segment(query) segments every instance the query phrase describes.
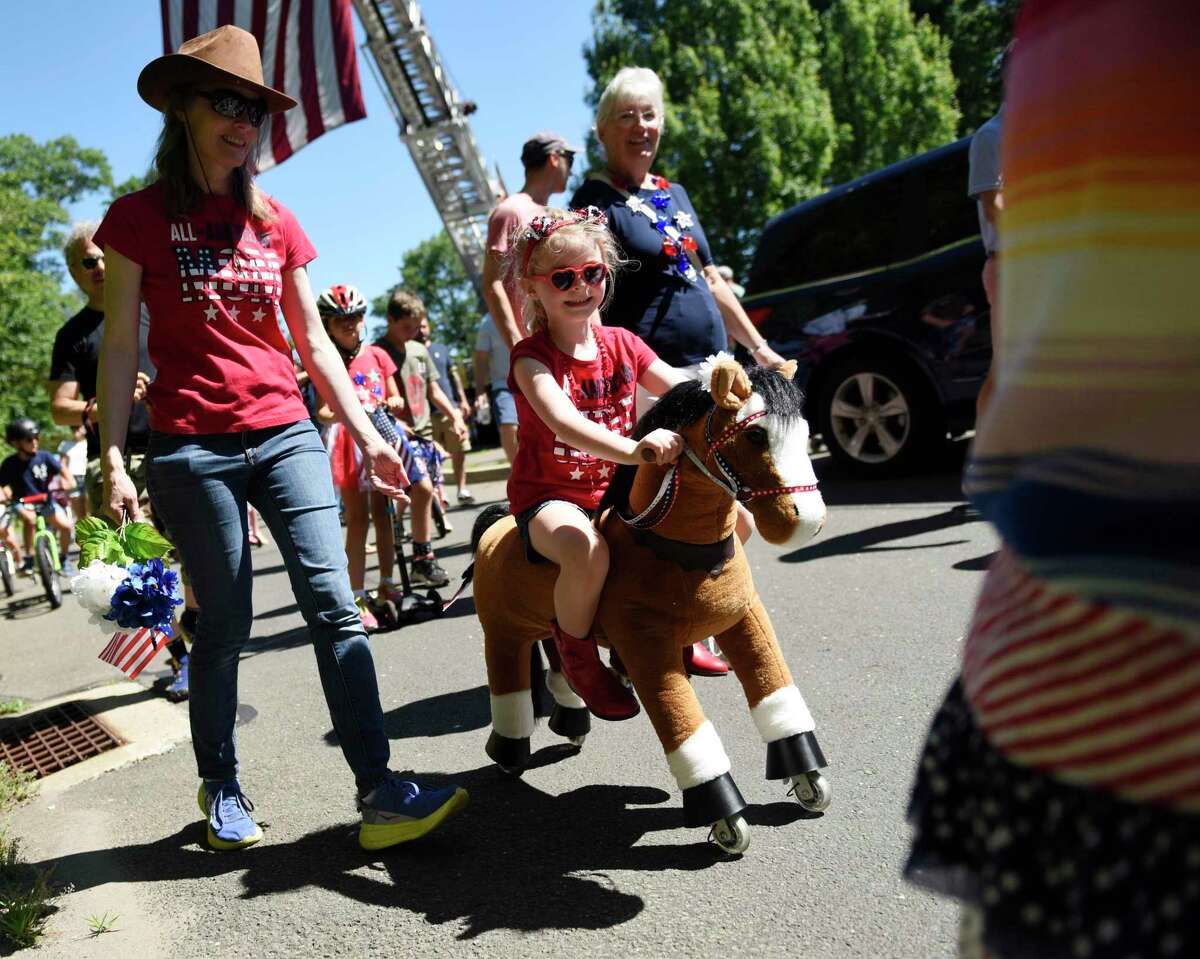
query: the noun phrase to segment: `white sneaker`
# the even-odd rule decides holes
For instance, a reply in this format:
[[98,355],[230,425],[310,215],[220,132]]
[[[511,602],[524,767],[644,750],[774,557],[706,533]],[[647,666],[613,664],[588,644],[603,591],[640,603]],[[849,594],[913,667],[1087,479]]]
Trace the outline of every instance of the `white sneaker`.
[[465,488],[457,493],[457,503],[467,505],[474,504],[477,500],[469,490]]

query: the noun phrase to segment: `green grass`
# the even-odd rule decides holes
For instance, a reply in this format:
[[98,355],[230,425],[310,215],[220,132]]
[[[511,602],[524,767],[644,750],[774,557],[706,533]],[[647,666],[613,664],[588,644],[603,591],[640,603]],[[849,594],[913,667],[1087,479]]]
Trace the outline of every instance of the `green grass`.
[[0,761],[0,811],[6,810],[25,801],[32,796],[36,788],[35,783],[35,777],[31,774],[22,770],[16,769],[4,761]]
[[[35,946],[42,934],[46,922],[55,909],[53,902],[56,894],[51,887],[48,873],[29,866],[21,859],[18,840],[9,838],[6,832],[0,827],[0,948],[17,949]],[[29,799],[36,787],[34,777],[0,760],[0,812]]]
[[107,912],[100,915],[93,915],[89,916],[87,922],[90,932],[91,937],[95,938],[103,934],[111,932],[119,931],[115,924],[120,917],[119,914],[111,914]]
[[24,711],[28,704],[23,700],[19,698],[9,698],[7,699],[0,699],[0,716],[9,715],[19,713]]
[[53,903],[56,894],[51,886],[48,872],[30,866],[21,859],[18,840],[9,838],[0,831],[0,946],[10,949],[28,948],[37,944],[44,932],[47,920],[56,909]]

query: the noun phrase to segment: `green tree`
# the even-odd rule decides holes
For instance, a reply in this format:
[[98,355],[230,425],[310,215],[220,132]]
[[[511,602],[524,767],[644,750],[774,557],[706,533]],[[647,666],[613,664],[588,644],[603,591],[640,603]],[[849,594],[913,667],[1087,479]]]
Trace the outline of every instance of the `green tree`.
[[1002,98],[1001,55],[1012,36],[1014,21],[1022,0],[911,0],[914,14],[928,17],[949,40],[951,65],[958,82],[958,99],[962,114],[959,131],[963,134],[971,133],[998,110]]
[[112,186],[109,198],[109,203],[126,194],[139,191],[149,185],[157,179],[157,173],[152,169],[144,174],[133,174],[123,181]]
[[[654,170],[685,185],[699,213],[716,260],[744,274],[763,223],[771,216],[821,191],[831,163],[835,136],[829,98],[819,80],[818,21],[807,0],[599,0],[593,14],[593,37],[584,54],[593,86],[586,99],[594,108],[607,82],[623,65],[651,66],[664,82],[666,122]],[[593,162],[600,162],[594,139],[590,146]]]
[[385,317],[388,300],[395,289],[403,288],[420,296],[426,307],[435,340],[443,342],[460,361],[465,361],[473,352],[476,329],[484,310],[448,234],[443,230],[405,253],[400,266],[401,282],[372,301],[372,316]]
[[50,424],[49,402],[45,387],[54,336],[68,313],[78,309],[82,299],[75,293],[62,293],[63,271],[53,253],[59,245],[70,214],[63,205],[111,185],[111,170],[102,152],[81,147],[73,138],[63,137],[41,144],[24,135],[0,136],[0,330],[0,368],[5,371],[0,387],[0,424],[18,415],[29,415],[46,427]]
[[841,182],[955,139],[960,114],[955,97],[956,83],[950,62],[950,43],[927,18],[916,20],[906,0],[837,0],[821,14],[821,78],[829,94],[838,135],[831,175],[833,182]]

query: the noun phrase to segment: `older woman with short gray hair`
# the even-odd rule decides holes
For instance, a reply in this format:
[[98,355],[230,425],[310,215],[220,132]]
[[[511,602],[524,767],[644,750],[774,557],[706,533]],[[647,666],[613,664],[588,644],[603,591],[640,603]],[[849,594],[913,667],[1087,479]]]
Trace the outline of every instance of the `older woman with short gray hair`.
[[626,66],[615,75],[601,95],[596,114],[596,133],[604,149],[606,168],[592,172],[571,199],[571,207],[597,206],[605,211],[625,257],[636,265],[624,275],[604,315],[605,324],[623,326],[639,334],[668,364],[695,370],[707,356],[727,348],[729,338],[745,346],[759,365],[776,366],[783,362],[754,327],[731,288],[715,267],[706,235],[684,187],[651,172],[664,128],[663,83],[652,69]]

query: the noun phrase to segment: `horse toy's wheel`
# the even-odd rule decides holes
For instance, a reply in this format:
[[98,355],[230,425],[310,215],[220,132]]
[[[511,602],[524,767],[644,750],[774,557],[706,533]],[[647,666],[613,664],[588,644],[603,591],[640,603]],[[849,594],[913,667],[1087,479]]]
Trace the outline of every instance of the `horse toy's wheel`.
[[827,778],[819,771],[813,770],[790,778],[792,785],[789,792],[804,809],[813,812],[822,812],[829,806],[832,798],[832,788]]
[[748,824],[742,815],[736,814],[716,821],[710,829],[709,839],[723,851],[731,855],[739,855],[745,852],[750,843],[750,830]]

